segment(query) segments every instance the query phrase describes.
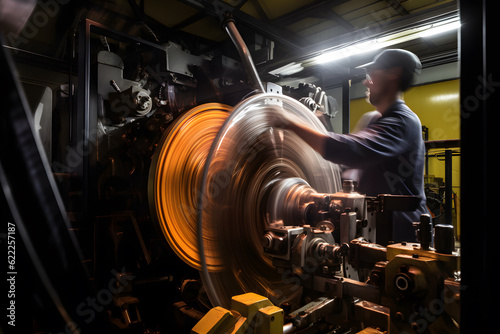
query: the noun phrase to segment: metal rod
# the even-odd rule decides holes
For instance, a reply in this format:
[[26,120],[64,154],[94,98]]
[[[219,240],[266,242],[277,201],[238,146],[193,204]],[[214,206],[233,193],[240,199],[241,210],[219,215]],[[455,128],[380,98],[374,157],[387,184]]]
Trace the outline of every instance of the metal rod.
[[345,80],[342,84],[342,133],[346,134],[350,132],[350,80]]
[[447,149],[445,152],[445,223],[451,225],[452,225],[452,150]]
[[250,52],[248,48],[236,27],[232,19],[224,20],[224,27],[237,49],[241,58],[243,65],[251,83],[254,88],[264,93],[265,91],[257,71],[254,65]]

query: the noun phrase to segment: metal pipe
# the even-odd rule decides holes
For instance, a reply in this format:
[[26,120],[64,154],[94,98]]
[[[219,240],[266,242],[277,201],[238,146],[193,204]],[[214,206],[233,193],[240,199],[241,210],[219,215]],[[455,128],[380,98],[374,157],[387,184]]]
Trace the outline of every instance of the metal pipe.
[[342,84],[342,133],[346,134],[350,132],[350,80],[345,80]]
[[223,24],[225,29],[238,51],[244,66],[246,72],[252,85],[255,89],[260,90],[263,94],[265,91],[257,71],[254,65],[250,52],[248,48],[236,27],[232,19],[226,19]]
[[453,199],[452,190],[452,150],[448,149],[445,152],[445,223],[452,226],[452,197]]

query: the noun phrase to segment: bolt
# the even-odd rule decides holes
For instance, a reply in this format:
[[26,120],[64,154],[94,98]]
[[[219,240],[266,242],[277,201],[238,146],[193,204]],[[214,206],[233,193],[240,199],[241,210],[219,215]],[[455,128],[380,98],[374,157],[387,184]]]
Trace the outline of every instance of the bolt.
[[273,237],[268,233],[267,233],[263,236],[262,241],[262,246],[265,248],[269,248],[271,246]]
[[413,330],[418,332],[420,330],[421,326],[416,322],[412,322],[411,325],[411,327]]
[[395,315],[395,320],[399,321],[401,321],[399,322],[404,321],[404,316],[401,312],[397,312]]

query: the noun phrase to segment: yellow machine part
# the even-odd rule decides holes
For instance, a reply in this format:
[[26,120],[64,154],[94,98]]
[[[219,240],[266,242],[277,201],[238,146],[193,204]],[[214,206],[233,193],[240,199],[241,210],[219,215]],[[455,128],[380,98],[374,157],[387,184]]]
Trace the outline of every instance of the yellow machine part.
[[242,333],[267,334],[272,334],[283,333],[284,313],[282,309],[273,305],[267,298],[254,293],[248,293],[240,295],[234,296],[231,301],[231,309],[230,311],[219,306],[211,309],[193,328],[191,333],[196,334],[208,334],[231,333],[237,334]]
[[[201,182],[206,159],[213,141],[232,108],[226,105],[215,103],[211,103],[198,106],[188,111],[172,123],[161,140],[153,158],[149,179],[150,206],[156,214],[156,219],[166,239],[171,247],[180,258],[195,269],[202,270],[198,251],[197,230],[197,204],[201,186]],[[206,258],[208,269],[216,271],[220,264],[207,253]]]

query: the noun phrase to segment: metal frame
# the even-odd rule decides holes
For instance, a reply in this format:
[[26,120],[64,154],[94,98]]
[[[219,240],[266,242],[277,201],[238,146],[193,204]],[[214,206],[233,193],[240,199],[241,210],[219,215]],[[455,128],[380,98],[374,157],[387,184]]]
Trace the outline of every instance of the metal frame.
[[461,292],[461,333],[486,332],[497,326],[497,309],[494,302],[500,299],[500,292],[498,288],[496,270],[498,255],[493,246],[497,244],[499,229],[498,221],[494,218],[498,204],[498,178],[495,161],[500,143],[497,118],[500,101],[499,79],[500,67],[495,33],[498,29],[497,18],[493,3],[486,1],[473,2],[465,0],[459,0],[461,27],[460,35],[460,97],[461,115],[461,223],[461,284],[463,288]]
[[[429,157],[445,157],[445,223],[452,226],[452,195],[453,191],[452,186],[452,156],[460,156],[460,153],[453,152],[452,148],[460,148],[460,139],[455,140],[433,141],[426,142],[426,166],[428,162]],[[438,149],[440,148],[444,149],[444,153],[434,154],[436,155],[429,155],[428,151],[431,149]],[[426,167],[426,174],[428,171],[428,165]]]
[[84,221],[90,224],[95,216],[96,198],[92,195],[97,193],[97,183],[95,171],[96,163],[96,155],[92,146],[96,141],[96,134],[94,130],[97,128],[97,100],[94,74],[91,64],[91,34],[95,33],[124,42],[141,44],[156,49],[161,52],[166,52],[164,47],[160,45],[124,34],[120,32],[106,27],[96,22],[87,19],[80,24],[79,35],[78,84],[78,106],[73,125],[76,136],[75,145],[82,146],[78,148],[84,153],[82,156],[82,163],[79,167],[77,173],[82,176],[83,196],[83,209]]
[[[81,330],[98,333],[108,332],[105,320],[100,313],[95,313],[93,321],[87,323],[78,311],[89,296],[95,295],[82,262],[81,250],[74,236],[70,231],[70,225],[48,160],[44,152],[39,138],[35,133],[32,114],[29,110],[24,93],[15,73],[15,66],[8,51],[3,47],[0,51],[0,73],[2,78],[4,95],[2,111],[0,115],[0,182],[12,219],[9,223],[16,241],[18,258],[7,273],[17,279],[16,286],[21,288],[16,290],[16,307],[24,312],[18,312],[16,329],[28,332],[32,331],[32,316],[43,319],[48,327],[55,332],[77,333]],[[3,35],[0,42],[4,42]]]

